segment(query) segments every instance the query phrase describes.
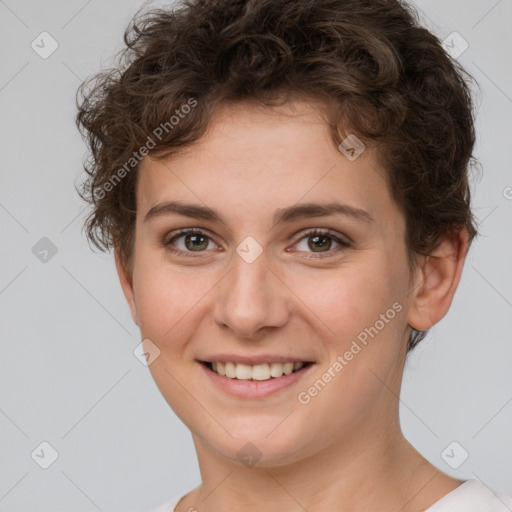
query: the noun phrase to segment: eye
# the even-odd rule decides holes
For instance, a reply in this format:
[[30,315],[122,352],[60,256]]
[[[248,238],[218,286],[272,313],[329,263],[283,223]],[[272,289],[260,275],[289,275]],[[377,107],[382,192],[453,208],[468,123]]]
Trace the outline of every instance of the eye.
[[[314,229],[302,235],[298,243],[295,244],[301,251],[308,252],[308,249],[317,254],[318,255],[307,257],[320,258],[329,257],[351,246],[351,243],[346,240],[344,240],[329,229]],[[339,246],[332,249],[332,241]]]
[[[323,258],[332,256],[351,246],[350,242],[343,239],[329,229],[314,229],[302,234],[302,235],[294,245],[298,247],[300,252],[312,252],[317,255],[307,257],[311,258]],[[211,237],[202,230],[195,228],[189,228],[181,230],[163,242],[163,245],[172,252],[181,256],[194,257],[194,253],[200,253],[217,248]],[[338,246],[332,249],[333,242]]]
[[[195,256],[191,253],[197,252],[196,253],[204,252],[206,250],[216,248],[217,246],[207,234],[200,230],[195,228],[182,229],[174,236],[164,242],[165,247],[174,253],[185,256]],[[179,239],[184,239],[178,243]],[[177,250],[172,247],[177,247]]]

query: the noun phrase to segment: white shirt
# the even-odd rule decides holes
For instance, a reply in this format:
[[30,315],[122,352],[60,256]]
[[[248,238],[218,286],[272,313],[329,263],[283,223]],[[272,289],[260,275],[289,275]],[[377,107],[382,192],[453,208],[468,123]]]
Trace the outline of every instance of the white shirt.
[[[505,495],[493,492],[478,480],[467,480],[457,488],[447,494],[423,512],[512,512],[512,498]],[[173,512],[176,506],[183,496],[168,501],[153,510],[149,510],[146,512]]]

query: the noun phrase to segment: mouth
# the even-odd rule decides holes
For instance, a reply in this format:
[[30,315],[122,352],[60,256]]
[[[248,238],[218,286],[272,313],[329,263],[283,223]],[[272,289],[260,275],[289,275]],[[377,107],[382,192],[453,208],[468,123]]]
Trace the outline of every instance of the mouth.
[[301,373],[314,364],[312,361],[294,362],[272,362],[253,365],[241,363],[216,361],[212,362],[208,361],[198,361],[212,373],[228,379],[243,381],[257,381],[261,382],[281,379],[292,374]]
[[277,394],[286,388],[291,389],[311,371],[316,364],[310,361],[278,362],[261,363],[252,365],[227,361],[197,361],[211,383],[216,389],[235,397],[245,399],[263,399]]

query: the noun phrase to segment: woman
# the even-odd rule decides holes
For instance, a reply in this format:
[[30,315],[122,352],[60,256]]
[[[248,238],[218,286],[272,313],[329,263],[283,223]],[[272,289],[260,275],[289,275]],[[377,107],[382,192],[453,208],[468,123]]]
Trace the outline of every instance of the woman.
[[472,102],[466,72],[446,54],[438,39],[419,25],[411,8],[396,0],[304,0],[196,1],[187,2],[174,11],[161,9],[137,16],[125,36],[126,48],[120,68],[94,76],[91,89],[83,88],[77,121],[89,143],[92,156],[82,194],[94,207],[86,225],[90,239],[102,249],[114,248],[118,275],[134,320],[140,328],[144,354],[152,374],[166,401],[192,432],[203,482],[195,489],[162,505],[157,511],[223,511],[324,510],[428,512],[511,510],[512,499],[495,495],[477,480],[458,481],[433,466],[403,437],[398,416],[400,387],[406,355],[449,310],[475,230],[470,204],[468,172],[475,140]]

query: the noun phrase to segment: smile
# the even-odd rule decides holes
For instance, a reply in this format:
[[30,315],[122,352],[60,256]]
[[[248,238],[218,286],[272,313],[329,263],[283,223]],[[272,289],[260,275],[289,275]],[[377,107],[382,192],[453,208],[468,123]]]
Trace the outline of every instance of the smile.
[[203,362],[208,368],[219,375],[224,376],[231,379],[265,381],[274,378],[279,378],[285,375],[289,375],[300,370],[305,366],[312,363],[306,362],[287,362],[283,363],[277,362],[253,365],[230,362],[219,362]]
[[316,365],[314,362],[307,361],[301,362],[274,362],[253,364],[215,361],[216,362],[197,361],[206,376],[216,389],[233,396],[246,399],[261,399],[275,394],[284,389],[293,387],[307,374],[311,372]]

